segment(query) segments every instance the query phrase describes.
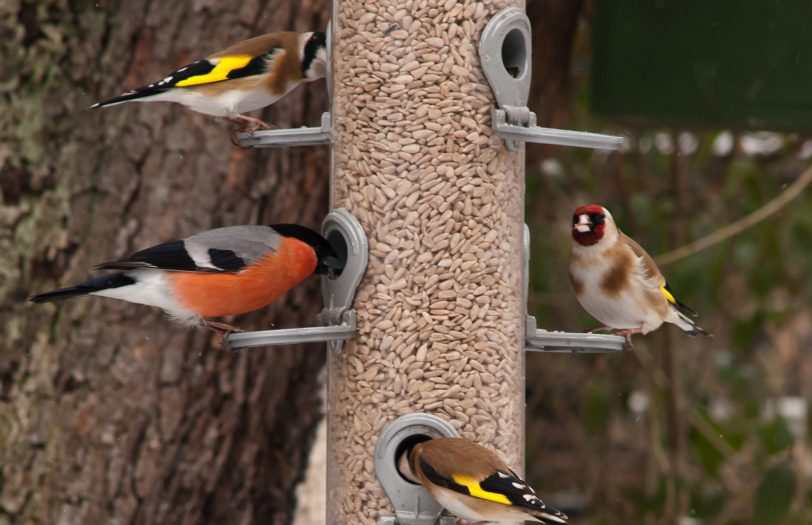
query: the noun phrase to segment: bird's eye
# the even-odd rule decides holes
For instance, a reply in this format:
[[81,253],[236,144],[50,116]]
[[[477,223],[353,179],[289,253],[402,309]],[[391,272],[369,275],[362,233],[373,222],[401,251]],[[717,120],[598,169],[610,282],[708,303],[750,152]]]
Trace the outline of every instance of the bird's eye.
[[579,220],[579,218],[577,214],[575,215],[573,215],[572,222],[573,224],[577,224]]
[[591,217],[593,224],[603,224],[605,221],[605,215],[601,213],[599,213],[591,216]]

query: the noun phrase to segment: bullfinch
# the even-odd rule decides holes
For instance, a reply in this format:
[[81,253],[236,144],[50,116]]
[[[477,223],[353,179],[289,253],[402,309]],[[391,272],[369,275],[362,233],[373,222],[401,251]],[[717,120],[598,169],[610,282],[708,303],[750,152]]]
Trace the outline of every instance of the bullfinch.
[[254,225],[232,226],[205,231],[182,240],[169,241],[137,252],[126,258],[100,264],[95,268],[115,271],[73,286],[31,296],[31,301],[41,303],[87,295],[107,297],[161,308],[173,319],[190,326],[201,325],[223,334],[241,330],[233,326],[205,319],[246,313],[266,306],[311,274],[324,274],[341,271],[342,265],[336,252],[326,239],[308,228],[293,224],[277,224],[272,226]]

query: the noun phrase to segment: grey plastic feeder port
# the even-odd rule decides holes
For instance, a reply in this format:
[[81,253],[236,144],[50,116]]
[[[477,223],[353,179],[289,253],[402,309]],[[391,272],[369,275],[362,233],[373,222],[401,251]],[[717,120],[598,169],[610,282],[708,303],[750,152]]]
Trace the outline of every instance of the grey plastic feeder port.
[[451,525],[455,518],[440,518],[443,508],[435,501],[423,487],[406,480],[397,469],[398,456],[409,446],[432,438],[443,437],[460,437],[455,429],[446,421],[436,416],[423,413],[414,413],[397,418],[386,426],[379,437],[375,449],[375,466],[376,474],[395,510],[395,516],[382,517],[379,521],[379,525],[434,525],[440,521],[441,525]]
[[357,219],[344,209],[336,209],[329,213],[323,223],[322,231],[324,236],[336,250],[344,266],[340,276],[334,277],[322,276],[322,288],[324,300],[324,309],[318,314],[316,319],[321,326],[246,332],[232,334],[225,340],[230,350],[239,350],[245,348],[294,344],[310,342],[325,342],[336,352],[340,351],[343,341],[352,337],[356,330],[355,313],[352,306],[357,288],[366,270],[368,259],[368,245],[366,235]]
[[[316,316],[319,324],[329,326],[352,324],[355,329],[355,311],[351,308],[355,295],[366,270],[368,262],[368,241],[362,226],[354,216],[344,208],[338,208],[329,213],[323,223],[323,235],[337,251],[340,259],[345,262],[344,268],[340,275],[333,278],[322,276],[322,289],[324,310]],[[329,347],[336,353],[340,352],[343,342],[346,338],[328,341]]]
[[575,131],[540,127],[536,126],[536,114],[528,109],[528,100],[530,89],[532,57],[531,28],[530,22],[523,10],[510,6],[496,14],[487,24],[480,39],[479,52],[482,69],[494,93],[496,105],[492,113],[492,126],[497,136],[504,139],[509,150],[515,150],[518,142],[529,142],[600,149],[618,149],[623,143],[623,137]]

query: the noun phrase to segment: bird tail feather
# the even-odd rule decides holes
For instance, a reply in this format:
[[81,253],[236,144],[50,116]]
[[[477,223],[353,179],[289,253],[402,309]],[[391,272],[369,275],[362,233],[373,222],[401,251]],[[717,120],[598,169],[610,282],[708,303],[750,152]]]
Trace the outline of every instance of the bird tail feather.
[[135,284],[135,280],[128,276],[123,272],[119,272],[101,276],[73,286],[46,292],[32,296],[29,301],[39,303],[43,303],[67,299],[86,295],[103,290],[111,288],[115,288]]
[[560,511],[556,509],[550,507],[546,507],[542,510],[536,509],[535,508],[531,514],[538,519],[544,521],[545,520],[556,523],[564,524],[568,524],[568,519],[567,515]]
[[118,96],[98,102],[89,107],[91,109],[102,108],[124,103],[157,95],[166,92],[168,89],[154,88],[140,88],[122,94]]
[[698,313],[688,306],[678,300],[675,299],[674,306],[680,313],[690,317],[694,317],[694,318],[698,317]]
[[671,321],[692,337],[700,335],[709,337],[713,337],[713,335],[701,327],[692,319],[680,311],[675,310],[676,317],[675,315]]

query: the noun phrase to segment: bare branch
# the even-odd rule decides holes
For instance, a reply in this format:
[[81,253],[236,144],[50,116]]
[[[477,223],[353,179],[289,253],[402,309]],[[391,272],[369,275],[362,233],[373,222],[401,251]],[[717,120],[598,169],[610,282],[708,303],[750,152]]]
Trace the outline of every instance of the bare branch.
[[773,199],[757,210],[741,219],[721,228],[710,234],[694,242],[660,255],[656,259],[659,265],[667,265],[679,260],[697,253],[722,242],[750,228],[777,212],[801,194],[806,187],[812,182],[812,165],[801,174],[799,178]]

